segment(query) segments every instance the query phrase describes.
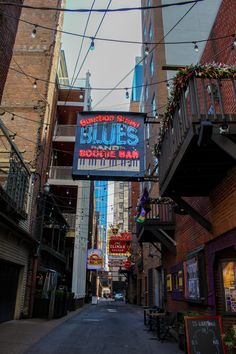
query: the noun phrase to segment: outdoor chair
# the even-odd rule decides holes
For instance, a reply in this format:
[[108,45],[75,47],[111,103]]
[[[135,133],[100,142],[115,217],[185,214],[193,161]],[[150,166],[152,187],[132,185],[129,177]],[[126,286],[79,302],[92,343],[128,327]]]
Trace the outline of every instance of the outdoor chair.
[[173,338],[176,340],[178,340],[178,334],[176,328],[177,320],[175,315],[168,312],[167,312],[165,317],[161,320],[160,327],[160,340],[162,341],[168,338]]

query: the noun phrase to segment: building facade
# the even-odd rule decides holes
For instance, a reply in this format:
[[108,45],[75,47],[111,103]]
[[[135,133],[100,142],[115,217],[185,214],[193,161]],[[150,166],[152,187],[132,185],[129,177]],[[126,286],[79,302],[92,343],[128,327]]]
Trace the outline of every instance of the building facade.
[[[17,210],[11,213],[8,207],[2,209],[3,215],[0,241],[1,275],[5,296],[1,297],[1,306],[5,309],[2,320],[16,319],[32,316],[34,291],[41,247],[41,231],[37,227],[42,215],[37,214],[40,209],[38,200],[42,200],[43,186],[47,179],[50,152],[50,139],[52,132],[56,102],[56,75],[59,55],[60,37],[56,32],[41,29],[20,20],[24,18],[35,25],[40,24],[50,28],[61,27],[62,17],[58,10],[46,15],[38,10],[32,11],[26,9],[22,10],[15,41],[14,37],[20,11],[18,7],[1,5],[1,22],[5,27],[3,32],[9,36],[6,40],[6,54],[11,56],[11,61],[8,73],[4,72],[1,76],[7,78],[2,96],[1,109],[5,113],[2,131],[8,142],[1,151],[4,156],[1,162],[1,188],[5,201]],[[46,4],[42,1],[37,1],[38,7]],[[35,1],[25,1],[29,5],[35,5]],[[5,190],[9,194],[10,199],[6,199]],[[8,64],[5,58],[4,64],[1,68]],[[62,5],[59,0],[58,7]],[[0,40],[5,40],[3,35]],[[1,55],[1,59],[7,56]],[[14,43],[13,52],[11,47]]]
[[[169,93],[162,91],[159,83],[155,90],[157,100],[156,108],[159,104],[158,99],[163,97],[164,101],[169,97],[169,101],[161,118],[155,146],[150,145],[158,161],[159,184],[151,192],[151,197],[157,198],[158,220],[152,220],[152,228],[148,218],[142,226],[139,241],[144,244],[154,244],[160,248],[162,299],[161,307],[174,314],[183,313],[216,314],[222,316],[224,328],[235,323],[235,207],[234,199],[235,191],[235,142],[234,138],[235,92],[234,86],[235,52],[234,37],[231,32],[234,22],[235,2],[228,0],[195,4],[193,7],[165,9],[156,13],[148,10],[143,13],[144,38],[152,39],[153,27],[159,29],[159,37],[153,37],[153,43],[165,36],[165,45],[159,47],[158,55],[154,57],[157,67],[154,77],[159,82],[158,72],[163,66],[170,89]],[[161,208],[169,206],[166,212],[175,212],[174,224],[165,225]],[[150,83],[151,63],[147,60],[143,79]],[[168,30],[187,12],[180,24],[169,35]],[[174,73],[168,70],[183,67],[177,78],[172,80]],[[232,73],[227,76],[222,66],[232,66]],[[168,41],[188,41],[191,43],[170,45]],[[146,287],[150,296],[149,277],[142,287]],[[207,63],[213,72],[211,76],[207,71]],[[143,258],[143,269],[145,273],[145,258]],[[150,302],[148,298],[145,304],[159,304]],[[156,231],[163,225],[161,234]],[[149,91],[145,96],[148,103]],[[205,37],[205,42],[197,42]],[[153,1],[153,5],[161,3]],[[181,73],[184,79],[181,81]]]

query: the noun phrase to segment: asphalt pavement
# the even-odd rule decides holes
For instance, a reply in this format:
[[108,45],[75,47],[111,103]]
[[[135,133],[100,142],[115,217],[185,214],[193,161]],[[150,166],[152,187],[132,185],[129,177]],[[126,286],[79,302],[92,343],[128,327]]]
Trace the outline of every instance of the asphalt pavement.
[[122,301],[102,301],[95,305],[89,304],[78,310],[70,313],[66,316],[60,319],[50,321],[38,319],[11,321],[0,324],[0,354],[147,354],[184,354],[179,350],[178,345],[173,339],[169,338],[163,342],[159,342],[154,332],[148,332],[143,323],[143,311],[142,307],[126,304]]

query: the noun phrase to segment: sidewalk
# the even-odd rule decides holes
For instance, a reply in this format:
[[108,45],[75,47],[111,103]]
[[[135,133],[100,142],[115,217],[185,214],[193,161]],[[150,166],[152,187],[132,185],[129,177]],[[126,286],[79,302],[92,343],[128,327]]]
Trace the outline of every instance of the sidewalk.
[[70,312],[65,316],[61,318],[53,320],[38,319],[34,318],[35,319],[16,320],[5,322],[0,324],[0,354],[22,354],[31,346],[45,336],[56,327],[76,315],[80,312],[87,308],[87,303],[82,307],[75,311]]

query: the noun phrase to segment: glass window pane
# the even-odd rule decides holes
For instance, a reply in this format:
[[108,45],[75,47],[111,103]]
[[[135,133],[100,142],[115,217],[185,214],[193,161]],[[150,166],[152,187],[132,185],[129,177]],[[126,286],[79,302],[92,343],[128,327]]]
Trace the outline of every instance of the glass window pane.
[[230,262],[226,262],[222,263],[223,281],[224,293],[225,303],[225,307],[226,311],[231,312],[236,312],[236,261],[228,261]]

